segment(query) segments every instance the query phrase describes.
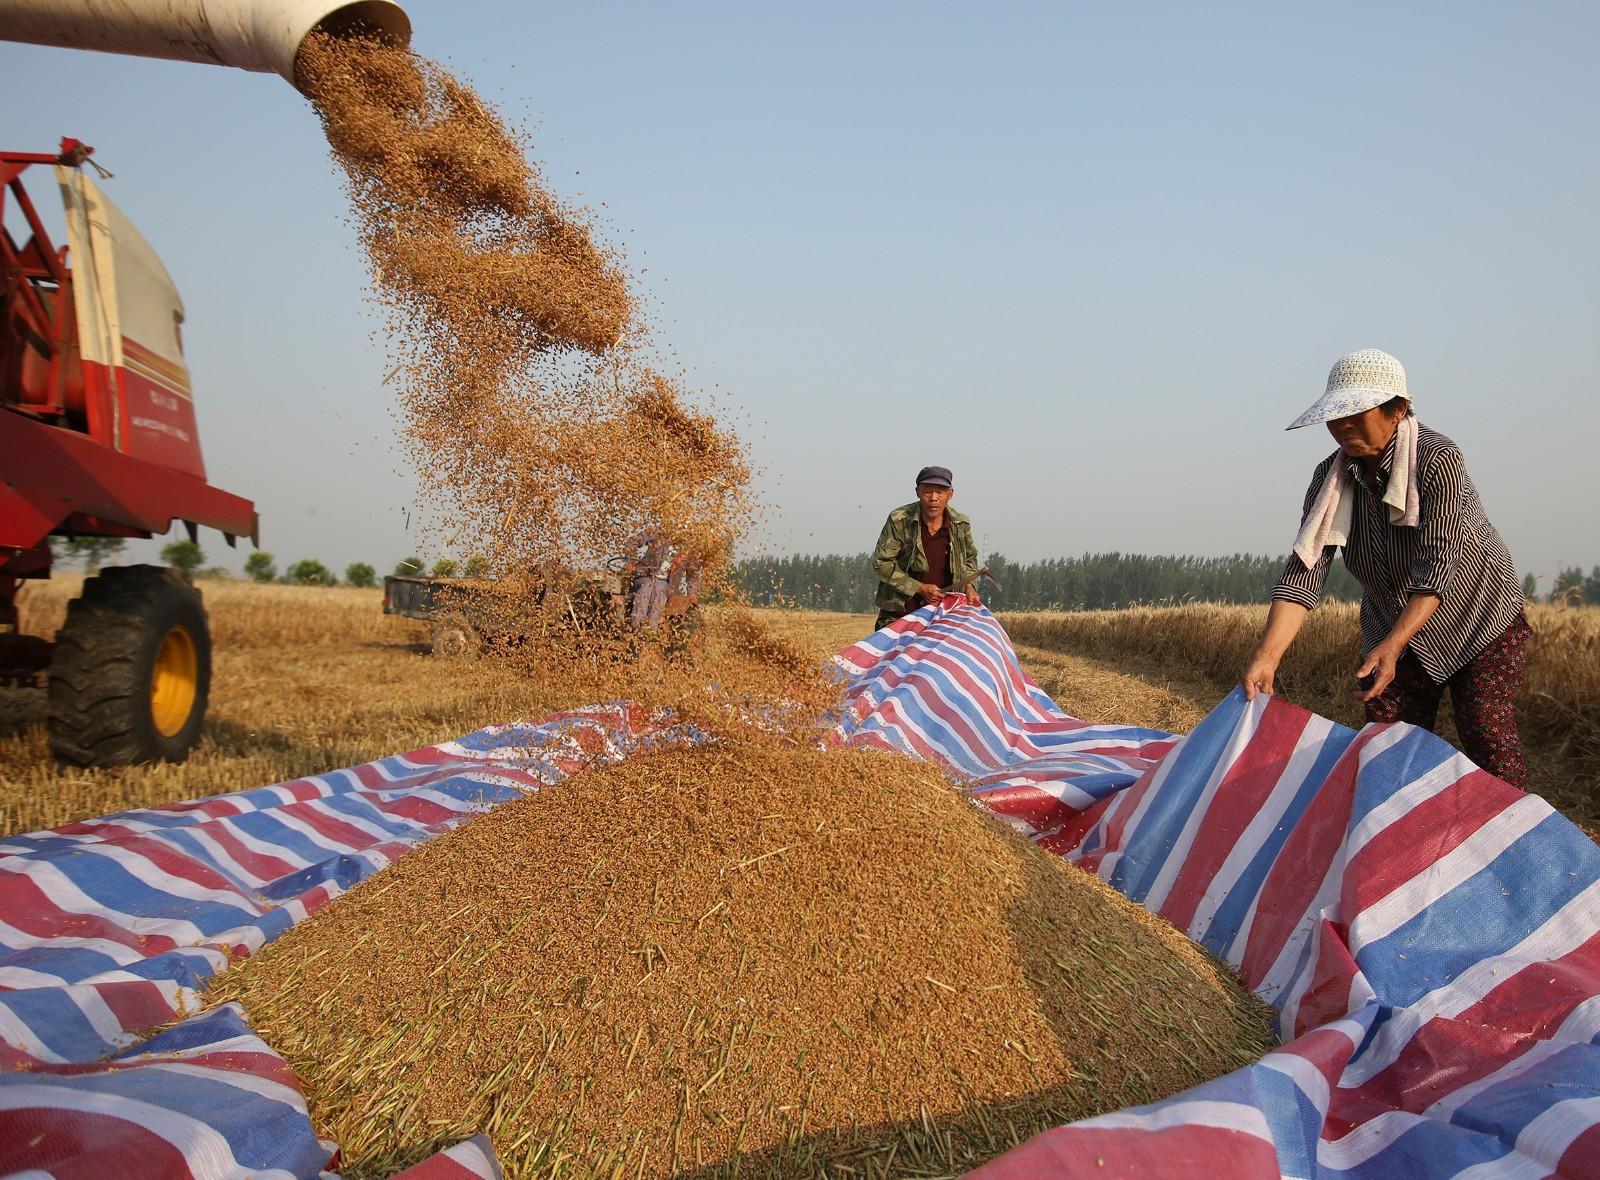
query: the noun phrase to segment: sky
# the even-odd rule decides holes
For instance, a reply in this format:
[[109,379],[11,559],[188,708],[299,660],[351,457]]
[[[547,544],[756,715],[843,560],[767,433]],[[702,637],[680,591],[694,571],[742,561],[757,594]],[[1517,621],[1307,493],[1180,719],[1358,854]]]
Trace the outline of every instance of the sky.
[[[1018,561],[1094,553],[1287,553],[1312,467],[1334,447],[1320,427],[1285,433],[1345,351],[1381,346],[1404,362],[1420,419],[1458,442],[1489,513],[1524,573],[1600,564],[1600,239],[1594,215],[1600,186],[1600,7],[1589,3],[648,4],[409,1],[414,50],[447,63],[514,121],[530,127],[540,172],[559,195],[591,207],[637,273],[662,345],[750,441],[765,511],[746,552],[864,552],[925,463],[949,466],[982,550]],[[414,476],[397,443],[385,347],[333,167],[308,104],[280,77],[207,66],[0,43],[8,149],[50,151],[63,133],[83,139],[116,175],[105,187],[161,254],[186,300],[185,340],[210,482],[257,502],[264,546],[279,559],[391,566],[406,554],[440,555],[420,534]],[[208,561],[237,568],[244,555],[204,533]]]

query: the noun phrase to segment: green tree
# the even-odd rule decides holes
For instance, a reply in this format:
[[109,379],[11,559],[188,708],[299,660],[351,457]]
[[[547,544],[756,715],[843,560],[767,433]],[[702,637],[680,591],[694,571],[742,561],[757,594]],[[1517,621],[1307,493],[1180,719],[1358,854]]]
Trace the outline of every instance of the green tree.
[[121,537],[71,536],[63,538],[53,536],[49,541],[53,555],[59,560],[81,562],[87,573],[96,573],[106,561],[121,551],[125,543]]
[[1583,601],[1590,604],[1600,605],[1600,566],[1594,566],[1589,575],[1584,581],[1582,588]]
[[1522,587],[1525,600],[1532,602],[1537,601],[1537,575],[1529,573],[1524,576]]
[[393,572],[395,576],[412,577],[421,576],[425,567],[421,558],[417,556],[412,556],[398,562]]
[[324,586],[331,586],[336,584],[337,579],[321,562],[314,559],[302,559],[290,566],[286,575],[289,582],[299,585]]
[[270,583],[277,577],[277,571],[273,554],[267,551],[257,550],[248,555],[244,563],[244,573],[253,581],[259,583]]
[[188,539],[181,539],[168,544],[160,550],[160,559],[166,564],[186,574],[190,575],[204,563],[205,557],[203,550],[196,542]]
[[1583,600],[1584,574],[1580,567],[1570,567],[1561,570],[1557,575],[1549,599],[1551,603],[1566,605],[1579,605]]
[[456,576],[457,570],[457,563],[454,559],[446,558],[440,558],[434,563],[429,576],[436,578],[450,578]]
[[470,578],[480,578],[487,577],[489,573],[489,563],[487,557],[481,554],[474,554],[467,557],[462,568],[462,576]]
[[346,583],[356,588],[372,588],[376,583],[376,571],[372,565],[360,561],[347,566],[345,576]]

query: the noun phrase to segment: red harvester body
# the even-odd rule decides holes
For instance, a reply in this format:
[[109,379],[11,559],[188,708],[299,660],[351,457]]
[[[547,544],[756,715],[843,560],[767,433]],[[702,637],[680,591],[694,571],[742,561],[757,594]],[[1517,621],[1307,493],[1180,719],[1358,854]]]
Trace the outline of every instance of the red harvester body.
[[[0,628],[0,679],[30,679],[50,663],[50,645],[16,635],[16,595],[20,580],[50,576],[50,536],[148,538],[183,520],[193,538],[200,525],[218,528],[232,545],[237,536],[257,537],[257,515],[252,502],[212,486],[206,480],[181,337],[183,307],[174,284],[155,252],[82,167],[92,149],[65,138],[58,154],[0,153]],[[53,165],[65,209],[68,243],[54,246],[20,178],[34,165]],[[152,675],[185,655],[168,651]],[[200,637],[206,666],[201,680],[209,681],[209,642]]]

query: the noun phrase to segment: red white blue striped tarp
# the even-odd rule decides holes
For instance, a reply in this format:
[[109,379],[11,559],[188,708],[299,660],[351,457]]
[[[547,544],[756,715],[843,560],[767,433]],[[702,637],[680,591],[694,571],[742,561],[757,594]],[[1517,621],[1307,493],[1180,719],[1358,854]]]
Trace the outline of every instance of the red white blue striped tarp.
[[1283,1046],[1254,1065],[1165,1101],[1049,1131],[979,1170],[987,1180],[1079,1176],[1195,1177],[1600,1177],[1600,849],[1545,802],[1496,780],[1431,733],[1401,724],[1351,731],[1276,698],[1233,693],[1181,741],[1064,719],[1021,670],[1005,633],[986,610],[929,607],[841,653],[855,706],[855,739],[931,757],[978,779],[970,794],[1030,836],[1161,915],[1235,967],[1248,986],[1276,1006]]
[[[317,1177],[330,1162],[334,1148],[315,1137],[297,1081],[284,1061],[252,1033],[236,1005],[199,1013],[146,1041],[142,1031],[196,1010],[205,981],[419,844],[503,802],[650,747],[702,740],[704,736],[620,704],[579,710],[533,723],[492,727],[462,739],[341,771],[160,809],[132,811],[0,841],[0,1174],[94,1178]],[[453,1147],[407,1174],[425,1180],[499,1176],[486,1140]]]
[[[1165,1102],[1050,1131],[985,1167],[988,1177],[1189,1176],[1231,1169],[1240,1176],[1600,1176],[1600,850],[1542,802],[1491,779],[1433,736],[1404,726],[1346,730],[1276,699],[1228,697],[1189,737],[1065,718],[1021,670],[1004,632],[986,610],[951,604],[928,608],[840,654],[852,705],[845,738],[936,760],[964,778],[973,800],[1153,909],[1228,960],[1277,1009],[1285,1045],[1257,1064]],[[138,1032],[194,1009],[203,982],[407,850],[496,804],[649,745],[706,740],[657,718],[612,705],[513,726],[315,778],[0,841],[0,1102],[0,1173],[36,1176],[313,1177],[330,1164],[332,1145],[316,1141],[294,1076],[231,1006],[196,1015],[141,1043]],[[496,1175],[491,1149],[481,1137],[417,1166],[421,1180]]]

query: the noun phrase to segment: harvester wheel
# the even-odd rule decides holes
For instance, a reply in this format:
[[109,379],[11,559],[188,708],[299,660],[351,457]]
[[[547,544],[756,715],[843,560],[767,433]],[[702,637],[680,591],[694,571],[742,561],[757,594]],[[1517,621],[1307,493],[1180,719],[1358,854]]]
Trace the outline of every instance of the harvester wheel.
[[474,659],[481,653],[482,639],[463,612],[450,611],[433,618],[431,631],[432,651],[435,656],[457,660]]
[[207,704],[211,674],[211,648],[206,615],[200,593],[179,574],[162,567],[142,565],[109,569],[85,581],[82,595],[69,604],[66,622],[57,635],[48,684],[48,729],[51,750],[58,759],[81,766],[111,766],[157,761],[182,762],[198,740]]

